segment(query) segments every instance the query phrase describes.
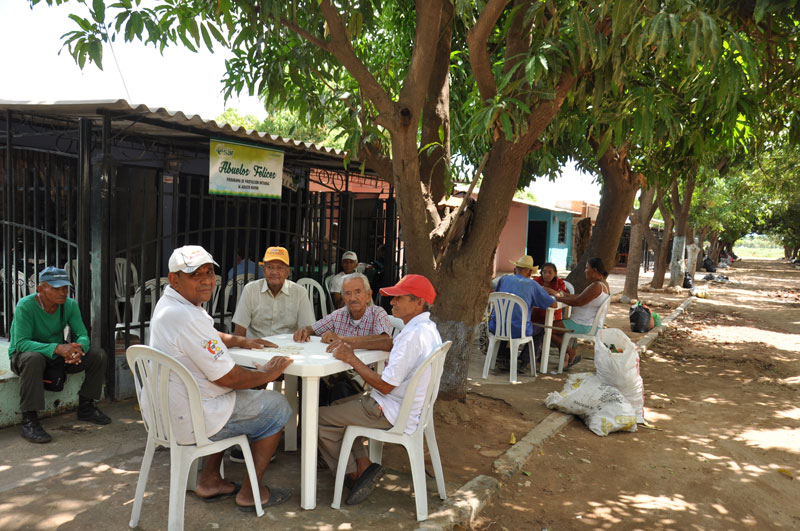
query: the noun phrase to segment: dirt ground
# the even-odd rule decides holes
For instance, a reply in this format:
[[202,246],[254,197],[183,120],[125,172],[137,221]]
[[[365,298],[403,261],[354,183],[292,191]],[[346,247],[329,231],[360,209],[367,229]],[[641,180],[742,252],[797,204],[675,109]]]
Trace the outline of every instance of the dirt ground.
[[[732,280],[727,284],[708,283],[709,299],[695,299],[686,313],[679,317],[641,357],[641,373],[644,381],[646,418],[655,428],[597,437],[578,419],[544,443],[474,523],[474,530],[537,529],[800,529],[800,392],[800,270],[780,262],[743,261],[722,272]],[[668,314],[673,294],[640,293],[659,313]],[[613,316],[624,316],[625,305],[613,304]],[[582,370],[591,370],[584,362]]]

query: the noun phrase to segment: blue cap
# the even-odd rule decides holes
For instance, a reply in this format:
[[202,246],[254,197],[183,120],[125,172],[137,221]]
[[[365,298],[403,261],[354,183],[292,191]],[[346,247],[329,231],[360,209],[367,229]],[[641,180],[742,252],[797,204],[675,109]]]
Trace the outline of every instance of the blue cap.
[[45,282],[54,288],[59,288],[65,286],[72,286],[67,273],[64,269],[51,266],[49,266],[40,272],[39,277],[39,283]]

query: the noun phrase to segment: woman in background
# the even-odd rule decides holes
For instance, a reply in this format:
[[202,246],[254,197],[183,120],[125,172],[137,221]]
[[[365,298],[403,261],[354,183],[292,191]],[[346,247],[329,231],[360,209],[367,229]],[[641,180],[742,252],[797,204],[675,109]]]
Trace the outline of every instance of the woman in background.
[[[557,269],[554,263],[547,262],[542,265],[540,271],[540,275],[532,278],[538,283],[545,288],[548,293],[553,296],[564,294],[569,294],[565,282],[557,276]],[[532,321],[536,323],[545,323],[546,310],[542,310],[534,307],[532,310]],[[562,319],[562,310],[560,309],[555,311],[554,316],[554,322]]]

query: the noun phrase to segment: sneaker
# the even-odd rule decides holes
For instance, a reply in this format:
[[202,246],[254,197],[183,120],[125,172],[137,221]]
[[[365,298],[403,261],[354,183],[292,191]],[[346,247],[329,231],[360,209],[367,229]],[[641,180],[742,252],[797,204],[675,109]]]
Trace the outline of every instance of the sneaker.
[[111,423],[111,419],[97,408],[93,401],[87,401],[80,404],[77,413],[78,420],[85,421],[100,425],[106,425]]
[[384,474],[384,467],[376,463],[372,463],[357,480],[356,479],[348,497],[345,502],[348,505],[356,505],[360,503],[372,493]]
[[33,443],[46,443],[52,440],[51,436],[43,429],[38,420],[32,419],[23,422],[20,429],[20,432],[23,438]]

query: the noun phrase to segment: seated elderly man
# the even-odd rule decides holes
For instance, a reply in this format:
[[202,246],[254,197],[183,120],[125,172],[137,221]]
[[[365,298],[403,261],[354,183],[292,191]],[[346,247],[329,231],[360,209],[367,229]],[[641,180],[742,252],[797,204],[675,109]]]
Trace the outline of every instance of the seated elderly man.
[[[380,376],[355,356],[352,345],[345,339],[331,344],[334,357],[347,363],[372,387],[372,391],[346,398],[330,406],[319,409],[319,441],[320,453],[331,471],[335,473],[344,432],[347,426],[354,425],[386,429],[392,427],[396,421],[401,404],[407,392],[415,393],[414,405],[405,432],[412,432],[418,425],[423,401],[428,382],[427,378],[422,378],[417,389],[408,390],[407,386],[415,371],[431,352],[443,342],[435,325],[430,319],[429,309],[436,296],[433,286],[425,276],[411,274],[404,277],[395,286],[381,289],[382,295],[391,296],[392,314],[404,322],[405,326],[395,339],[385,370]],[[385,471],[380,464],[370,462],[363,438],[356,441],[347,464],[345,484],[351,489],[345,503],[352,505],[360,503],[372,492]]]
[[[555,299],[540,285],[530,277],[539,269],[534,265],[532,256],[526,255],[515,262],[510,261],[515,267],[513,275],[505,275],[499,279],[495,291],[515,294],[525,301],[528,311],[528,319],[525,325],[525,334],[529,336],[542,334],[542,329],[537,327],[535,335],[531,319],[533,308],[544,309],[557,306]],[[513,337],[520,337],[522,326],[520,312],[516,311],[512,314],[512,331]],[[508,342],[504,342],[498,354],[498,364],[507,365],[510,361],[509,347]],[[529,344],[526,344],[520,357],[520,369],[525,370],[531,362]],[[496,329],[496,316],[494,311],[489,319],[488,328],[490,332],[494,333]]]
[[331,278],[330,291],[333,300],[334,308],[341,308],[344,303],[342,291],[344,277],[351,274],[355,271],[358,264],[358,259],[357,254],[353,251],[347,251],[342,256],[341,264],[342,270]]
[[340,341],[345,341],[356,349],[392,350],[391,328],[386,311],[382,307],[372,304],[372,294],[368,278],[359,272],[344,276],[341,293],[345,306],[329,314],[312,325],[298,329],[294,334],[294,341],[306,343],[311,335],[321,335],[322,342],[333,344],[328,350],[333,351]]
[[[253,456],[256,478],[259,486],[279,442],[281,432],[292,411],[286,399],[278,392],[251,389],[276,380],[293,361],[289,358],[277,355],[264,365],[257,365],[255,370],[240,367],[235,364],[228,352],[227,347],[258,348],[272,345],[264,340],[229,335],[215,330],[213,318],[201,307],[212,295],[215,283],[214,259],[206,250],[199,246],[188,245],[174,250],[169,260],[169,285],[155,307],[151,327],[150,345],[171,355],[186,366],[197,381],[201,395],[207,434],[211,440],[219,440],[242,434],[247,435]],[[235,502],[242,511],[255,511],[253,492],[249,480],[241,486],[224,480],[219,473],[222,452],[207,457],[195,493],[203,500],[212,501],[235,496]],[[170,403],[174,433],[178,444],[192,444],[194,439],[186,389],[174,376],[170,382]],[[291,495],[290,489],[260,487],[262,507],[278,505],[288,500]]]
[[[37,411],[45,408],[43,380],[48,380],[48,389],[60,392],[67,374],[85,371],[85,379],[79,391],[78,419],[98,424],[109,424],[112,420],[99,410],[93,402],[100,398],[105,377],[106,357],[102,349],[90,348],[89,337],[83,322],[77,302],[68,296],[69,289],[72,285],[64,269],[48,266],[40,274],[36,293],[20,299],[15,309],[11,326],[8,352],[11,370],[20,377],[20,407],[23,419],[21,430],[21,436],[32,443],[48,443],[52,438],[40,425]],[[68,325],[75,342],[64,342],[64,330]]]
[[265,278],[246,284],[232,319],[234,326],[234,335],[252,338],[261,338],[273,335],[292,333],[299,328],[312,325],[315,321],[314,310],[303,287],[289,280],[289,253],[284,247],[269,247],[265,253],[262,266]]

